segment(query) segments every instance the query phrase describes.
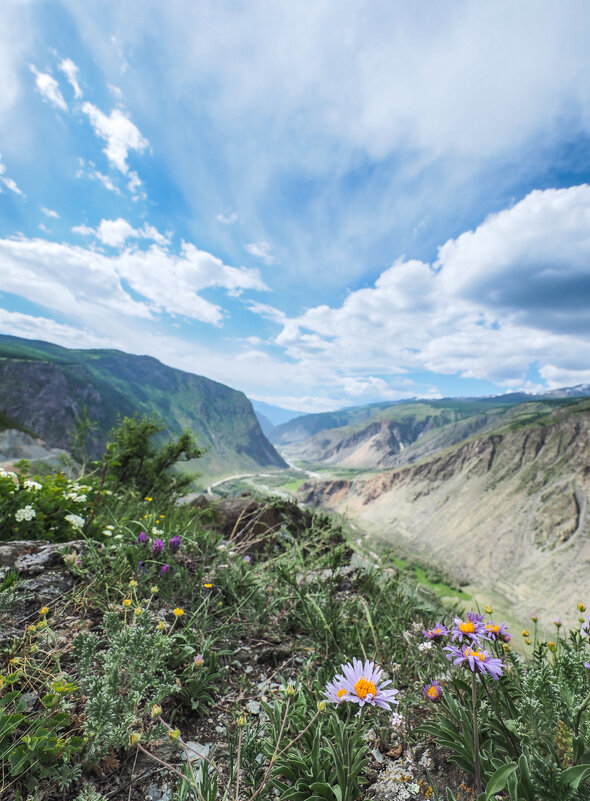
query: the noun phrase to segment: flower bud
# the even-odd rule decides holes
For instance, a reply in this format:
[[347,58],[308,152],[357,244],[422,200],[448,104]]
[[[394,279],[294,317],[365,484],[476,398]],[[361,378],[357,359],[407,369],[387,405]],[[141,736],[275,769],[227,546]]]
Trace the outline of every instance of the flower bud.
[[129,737],[129,743],[131,747],[132,747],[138,744],[141,740],[141,734],[138,732],[132,732]]
[[154,704],[151,709],[151,713],[150,713],[152,718],[158,717],[162,712],[162,708],[159,704]]

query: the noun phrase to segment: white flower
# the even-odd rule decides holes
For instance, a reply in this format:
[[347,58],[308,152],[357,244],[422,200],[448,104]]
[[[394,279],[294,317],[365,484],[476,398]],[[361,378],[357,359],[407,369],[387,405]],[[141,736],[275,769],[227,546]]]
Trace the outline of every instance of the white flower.
[[70,492],[65,495],[66,498],[75,502],[84,502],[88,499],[87,498],[86,494],[79,494],[76,492]]
[[69,522],[74,528],[82,528],[85,522],[84,518],[75,514],[69,514],[65,516],[65,520]]
[[41,484],[31,479],[26,479],[24,482],[24,486],[26,489],[30,489],[36,491],[40,490],[43,486]]
[[158,536],[156,535],[160,535],[164,533],[163,530],[160,529],[154,526],[151,531],[152,534]]
[[433,643],[431,640],[419,644],[418,646],[418,650],[422,652],[425,651],[432,649]]
[[36,512],[31,505],[28,505],[23,508],[19,509],[15,514],[15,520],[18,522],[29,521],[36,517]]
[[102,533],[105,537],[112,537],[112,532],[109,530],[105,528]]
[[394,712],[391,719],[391,725],[394,730],[400,730],[404,728],[405,722],[403,715],[397,712]]

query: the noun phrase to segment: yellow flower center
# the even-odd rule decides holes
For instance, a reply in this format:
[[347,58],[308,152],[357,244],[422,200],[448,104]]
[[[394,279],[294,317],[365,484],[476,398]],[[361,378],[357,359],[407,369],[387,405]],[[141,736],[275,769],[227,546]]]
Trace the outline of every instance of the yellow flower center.
[[338,698],[342,698],[347,693],[346,689],[342,688],[343,689],[338,690],[337,694]]
[[475,633],[475,624],[471,621],[465,621],[460,623],[459,630],[463,633]]
[[439,628],[435,629],[434,628],[433,633],[436,635],[440,635],[441,633],[441,629]]
[[479,659],[481,661],[485,661],[485,654],[482,652],[475,650],[467,648],[463,654],[467,657],[471,657]]
[[499,634],[499,629],[500,629],[499,625],[486,624],[486,628],[487,630],[494,633]]
[[370,681],[365,677],[361,677],[355,684],[355,690],[357,694],[361,699],[365,699],[368,694],[375,696],[376,690],[374,683]]
[[427,694],[430,698],[434,699],[438,698],[439,694],[439,692],[437,688],[433,685],[428,689]]

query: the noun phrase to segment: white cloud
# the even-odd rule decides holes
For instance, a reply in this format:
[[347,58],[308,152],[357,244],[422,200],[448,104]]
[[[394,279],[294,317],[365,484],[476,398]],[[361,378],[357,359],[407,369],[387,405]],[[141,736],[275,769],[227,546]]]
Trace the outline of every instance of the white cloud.
[[[103,315],[149,320],[162,313],[177,315],[215,325],[221,324],[225,313],[221,307],[203,298],[199,293],[207,288],[221,288],[231,295],[237,295],[248,289],[262,291],[266,288],[257,270],[232,267],[190,243],[183,242],[180,255],[173,254],[156,244],[145,251],[129,249],[112,256],[73,245],[24,238],[0,240],[0,262],[3,266],[2,289],[81,322]],[[103,222],[115,224],[99,227],[96,231],[79,225],[76,232],[85,235],[102,233],[104,240],[121,244],[129,232],[121,220]],[[129,285],[134,297],[126,290]]]
[[244,246],[247,251],[252,255],[269,265],[278,263],[278,259],[270,253],[272,246],[266,241],[263,240],[256,243],[249,243]]
[[59,65],[59,69],[64,72],[68,80],[74,91],[74,97],[77,99],[81,98],[83,94],[78,82],[79,69],[73,61],[68,58],[63,58]]
[[[25,197],[23,193],[17,185],[15,181],[5,175],[6,171],[6,165],[3,165],[1,153],[0,156],[0,184],[2,184],[11,191],[19,195],[24,198]],[[0,188],[0,192],[2,192],[1,186]]]
[[50,218],[60,219],[60,215],[54,210],[48,208],[42,205],[39,208],[44,215]]
[[51,234],[51,230],[43,223],[40,223],[38,226],[39,230],[43,231],[44,233]]
[[145,192],[143,189],[143,184],[138,175],[137,172],[132,171],[128,173],[129,182],[128,180],[127,186],[128,190],[134,195],[134,200],[143,199],[147,197]]
[[87,101],[82,106],[82,110],[89,118],[96,135],[106,141],[106,146],[103,151],[112,165],[126,176],[128,172],[127,157],[130,150],[141,152],[150,145],[148,140],[143,137],[139,130],[129,118],[119,109],[114,109],[109,116]]
[[110,247],[116,248],[120,248],[130,239],[148,239],[162,246],[170,244],[169,239],[163,235],[154,227],[145,223],[142,228],[136,229],[128,222],[122,218],[118,218],[114,220],[103,219],[96,230],[86,225],[73,226],[72,232],[83,235],[92,235],[96,237],[104,244]]
[[225,225],[231,225],[237,222],[239,218],[236,212],[231,210],[231,208],[217,214],[215,219],[219,222]]
[[67,104],[60,90],[58,82],[49,74],[40,72],[31,63],[30,68],[35,77],[35,81],[38,92],[42,95],[42,97],[61,110],[67,113],[68,109]]
[[85,177],[91,180],[97,180],[108,190],[113,192],[118,195],[121,195],[121,191],[113,182],[110,177],[97,170],[93,162],[89,161],[87,167],[84,160],[79,158],[80,167],[75,176],[79,178]]
[[84,329],[57,322],[49,317],[35,316],[10,311],[0,308],[0,332],[29,339],[39,339],[52,342],[70,348],[75,342],[77,347],[105,347],[112,346],[104,336],[97,336]]

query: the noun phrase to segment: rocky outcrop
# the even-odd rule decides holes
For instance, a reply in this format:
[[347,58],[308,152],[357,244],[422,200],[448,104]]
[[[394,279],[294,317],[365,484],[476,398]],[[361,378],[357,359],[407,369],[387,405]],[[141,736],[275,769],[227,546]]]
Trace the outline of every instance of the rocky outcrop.
[[8,429],[0,432],[0,465],[12,465],[22,459],[33,461],[42,461],[55,467],[60,466],[64,457],[68,455],[64,449],[48,448],[43,440],[31,436],[19,430],[13,429]]
[[345,513],[367,532],[394,543],[408,555],[442,566],[455,580],[502,592],[517,613],[526,616],[534,609],[575,619],[575,603],[587,600],[587,578],[590,565],[590,520],[586,510],[590,493],[590,409],[587,404],[576,411],[557,410],[547,425],[530,425],[468,440],[422,461],[362,479],[342,479],[308,482],[301,486],[297,495],[303,503]]

